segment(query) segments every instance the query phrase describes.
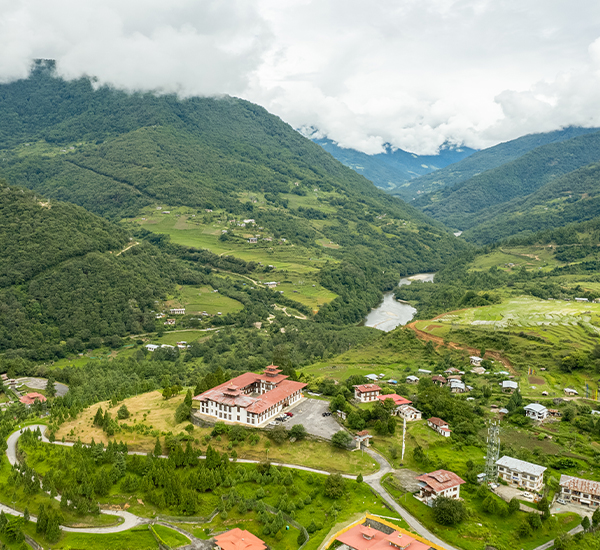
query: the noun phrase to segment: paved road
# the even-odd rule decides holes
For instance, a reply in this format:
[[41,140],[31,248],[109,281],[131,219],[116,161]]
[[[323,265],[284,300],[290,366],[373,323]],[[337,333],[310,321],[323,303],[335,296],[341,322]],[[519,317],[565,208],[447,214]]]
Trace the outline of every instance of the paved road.
[[[554,543],[554,540],[552,540],[547,543],[536,548],[533,550],[548,550],[553,547]],[[573,535],[579,532],[583,531],[583,529],[581,525],[580,525],[568,531],[568,534]]]
[[[47,386],[47,379],[43,378],[24,377],[17,379],[17,383],[22,383],[29,388],[41,390],[45,390]],[[68,387],[64,384],[59,382],[55,382],[54,386],[56,390],[56,395],[60,397],[64,396],[68,391]]]

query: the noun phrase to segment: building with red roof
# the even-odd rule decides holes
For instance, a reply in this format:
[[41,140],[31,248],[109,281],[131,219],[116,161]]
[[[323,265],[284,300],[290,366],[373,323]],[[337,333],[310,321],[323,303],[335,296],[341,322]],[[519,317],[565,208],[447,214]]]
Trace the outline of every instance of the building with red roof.
[[263,541],[248,531],[235,528],[215,537],[216,549],[219,550],[266,550],[267,546]]
[[430,550],[430,545],[424,542],[419,541],[404,531],[395,530],[390,533],[386,533],[365,524],[359,524],[337,536],[336,540],[344,544],[348,548],[352,550],[388,550],[392,549],[399,550]]
[[376,400],[380,394],[381,388],[375,384],[363,384],[354,386],[355,394],[355,399],[361,402],[370,402]]
[[307,384],[288,380],[286,375],[281,375],[281,370],[271,364],[262,374],[246,373],[192,398],[198,403],[198,412],[203,415],[225,421],[257,426],[271,419],[287,407],[298,402],[303,397],[302,390]]
[[432,502],[439,496],[442,496],[455,499],[459,499],[460,485],[466,482],[453,472],[443,470],[437,470],[433,472],[424,474],[416,478],[420,483],[421,488],[418,498],[431,507]]
[[404,405],[407,405],[412,403],[413,402],[403,397],[396,394],[386,394],[384,395],[378,395],[377,398],[378,399],[383,402],[387,399],[392,399],[397,407]]
[[47,398],[43,395],[37,392],[30,392],[20,397],[20,402],[28,406],[32,405],[37,401],[43,403],[47,401]]
[[449,437],[451,434],[448,423],[437,417],[432,417],[427,420],[427,425],[437,432],[445,437]]

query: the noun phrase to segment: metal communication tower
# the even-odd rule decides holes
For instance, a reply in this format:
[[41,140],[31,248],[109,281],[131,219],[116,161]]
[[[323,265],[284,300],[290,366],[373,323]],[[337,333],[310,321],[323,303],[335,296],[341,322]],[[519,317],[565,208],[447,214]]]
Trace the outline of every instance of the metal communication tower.
[[486,468],[485,470],[487,483],[493,483],[497,482],[498,471],[497,468],[496,463],[499,458],[500,446],[500,427],[498,422],[489,420],[487,443]]

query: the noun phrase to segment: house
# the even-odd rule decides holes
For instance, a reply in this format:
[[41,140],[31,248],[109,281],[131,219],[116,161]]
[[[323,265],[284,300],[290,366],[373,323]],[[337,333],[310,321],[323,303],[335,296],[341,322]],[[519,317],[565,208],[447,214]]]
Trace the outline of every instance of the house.
[[510,380],[506,380],[501,383],[502,387],[502,391],[506,393],[512,393],[516,390],[518,389],[518,383],[514,381]]
[[469,356],[470,363],[471,365],[476,366],[476,367],[481,365],[481,362],[484,360],[480,357],[476,356],[471,356],[470,358]]
[[362,430],[356,434],[354,438],[356,443],[356,448],[360,450],[363,445],[368,448],[370,445],[370,441],[369,441],[373,436],[369,434],[370,433],[366,430]]
[[401,418],[407,421],[412,421],[421,420],[423,414],[415,408],[409,405],[404,405],[396,408],[396,415]]
[[472,368],[470,372],[475,374],[482,375],[486,373],[486,371],[483,367],[478,366],[476,367]]
[[509,413],[508,409],[504,408],[500,408],[498,411],[499,414],[501,419],[503,419],[505,415]]
[[505,376],[510,376],[510,373],[507,371],[499,371],[494,374],[498,375]]
[[175,315],[185,315],[185,308],[174,308],[170,309],[170,314]]
[[248,531],[238,528],[234,528],[215,537],[215,548],[218,550],[266,550],[267,548],[266,544],[260,539]]
[[449,437],[451,433],[448,423],[437,417],[432,417],[427,420],[428,426],[441,435],[445,437]]
[[588,298],[580,297],[576,297],[575,300],[577,302],[589,302]]
[[419,378],[413,375],[409,375],[406,379],[406,383],[411,384],[416,384],[419,382]]
[[448,382],[449,382],[452,380],[456,380],[460,381],[462,380],[462,376],[460,375],[449,375],[447,378]]
[[363,384],[354,386],[355,394],[355,399],[361,402],[368,402],[375,401],[378,397],[381,391],[380,387],[374,384]]
[[160,319],[165,317],[167,315],[164,313],[158,313],[155,315],[156,319]]
[[268,282],[264,283],[268,288],[272,289],[276,287],[279,283],[280,282],[270,281],[272,282]]
[[247,242],[251,244],[256,244],[257,242],[257,238],[255,237],[250,237]]
[[461,374],[460,373],[459,369],[452,367],[445,371],[445,374],[453,375],[457,374]]
[[262,374],[248,372],[194,397],[193,400],[199,402],[198,413],[207,416],[220,420],[240,423],[251,426],[256,426],[270,420],[284,409],[300,401],[303,397],[302,391],[306,384],[289,380],[275,365],[269,365]]
[[578,395],[578,393],[575,389],[571,388],[565,388],[564,391],[565,395],[570,396]]
[[543,396],[547,396],[549,395],[547,391],[543,391],[542,394]]
[[451,393],[463,393],[466,391],[466,387],[464,383],[462,381],[458,380],[450,380],[449,384]]
[[31,406],[37,401],[43,403],[47,401],[45,396],[37,392],[31,392],[24,395],[19,398],[20,402],[27,406]]
[[394,379],[390,379],[386,381],[388,382],[386,383],[394,385],[398,384],[397,380]]
[[[561,412],[557,409],[548,409],[549,416],[555,417],[559,417],[561,416]],[[591,411],[593,415],[594,412],[595,411]]]
[[392,399],[397,407],[404,405],[410,404],[413,403],[409,400],[403,397],[396,394],[386,394],[384,395],[379,395],[378,394],[377,399],[383,402],[387,399]]
[[174,319],[167,319],[164,323],[164,325],[171,326],[175,325],[176,324],[176,320]]
[[541,421],[545,419],[548,415],[548,411],[546,407],[540,404],[536,403],[532,403],[524,407],[525,412],[526,416],[534,420]]
[[431,374],[432,371],[431,370],[423,369],[418,369],[417,373],[418,372],[420,374]]
[[429,506],[432,506],[434,500],[440,496],[455,499],[459,499],[460,485],[466,482],[453,472],[442,470],[437,470],[433,472],[424,474],[416,478],[420,483],[420,490],[417,498]]
[[546,468],[532,463],[506,456],[504,456],[495,462],[498,467],[498,471],[499,477],[511,485],[531,490],[535,492],[540,492],[543,487],[543,474]]
[[404,549],[409,550],[426,550],[430,549],[432,543],[424,542],[417,539],[406,531],[402,530],[395,530],[379,522],[374,525],[386,530],[384,531],[366,524],[359,524],[349,529],[345,530],[334,539],[340,543],[339,549],[350,550],[400,550]]
[[154,344],[148,344],[145,346],[148,351],[153,352],[161,346]]
[[376,374],[369,374],[364,377],[372,382],[376,382],[380,379],[379,378]]
[[431,379],[433,383],[438,385],[441,387],[445,385],[446,385],[447,381],[445,377],[441,375],[433,375]]
[[592,481],[562,474],[559,483],[561,490],[561,497],[567,502],[572,502],[584,505],[592,508],[596,508],[600,506],[600,482]]

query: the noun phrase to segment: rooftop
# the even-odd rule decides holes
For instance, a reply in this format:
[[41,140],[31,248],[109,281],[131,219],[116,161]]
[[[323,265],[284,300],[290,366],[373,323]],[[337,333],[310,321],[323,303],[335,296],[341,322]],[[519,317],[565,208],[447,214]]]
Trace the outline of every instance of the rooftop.
[[538,413],[540,413],[547,412],[547,408],[544,406],[538,403],[532,403],[528,405],[523,408],[527,411],[532,411]]
[[387,394],[385,395],[379,395],[377,398],[383,402],[387,399],[392,399],[394,402],[396,406],[406,405],[412,403],[411,401],[403,397],[396,394]]
[[388,534],[368,526],[364,525],[357,525],[338,536],[336,540],[341,542],[350,548],[357,550],[380,550],[394,548],[405,548],[408,550],[428,550],[430,545],[417,540],[406,532],[398,531],[394,531]]
[[440,427],[448,426],[448,423],[437,417],[432,417],[428,419],[428,423],[429,422]]
[[579,491],[587,494],[594,495],[600,495],[600,482],[583,479],[570,476],[562,474],[560,480],[560,486],[568,488],[572,490]]
[[496,465],[505,467],[511,470],[524,473],[531,475],[537,476],[542,475],[546,468],[538,465],[521,460],[506,456],[504,456],[497,461],[496,460]]
[[458,475],[453,472],[444,470],[436,470],[436,471],[418,476],[416,479],[423,482],[434,490],[434,492],[438,493],[442,491],[465,483]]
[[26,405],[31,405],[37,400],[42,403],[47,401],[45,396],[37,392],[30,392],[20,397],[20,402]]
[[378,385],[374,384],[363,384],[359,385],[355,385],[354,388],[357,390],[362,393],[376,391],[381,391],[381,389]]
[[218,546],[223,550],[266,550],[267,546],[263,541],[248,531],[235,528],[215,537],[215,540]]

